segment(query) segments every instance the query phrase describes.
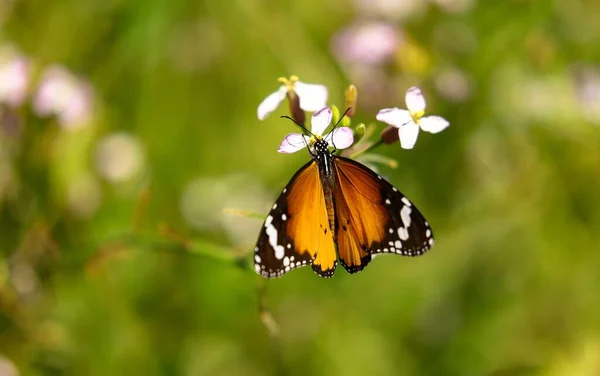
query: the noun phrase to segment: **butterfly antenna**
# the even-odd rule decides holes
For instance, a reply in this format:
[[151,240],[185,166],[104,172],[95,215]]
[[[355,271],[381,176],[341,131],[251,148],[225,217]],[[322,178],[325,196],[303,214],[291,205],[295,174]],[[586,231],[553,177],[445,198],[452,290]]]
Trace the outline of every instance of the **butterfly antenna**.
[[303,140],[308,151],[311,156],[311,157],[315,157],[316,156],[311,150],[311,148],[306,140],[305,136],[304,138],[303,136]]
[[308,130],[305,126],[299,123],[294,119],[289,116],[285,115],[284,115],[280,117],[283,118],[285,118],[290,120],[297,125],[304,131],[311,136],[313,136],[314,138],[314,134]]
[[[332,129],[328,134],[332,134],[333,132],[341,122],[342,120],[346,115],[352,108],[353,107],[348,107],[337,122]],[[337,146],[336,148],[333,138],[333,136],[331,140],[334,148],[334,150],[333,152],[337,151]]]
[[[294,119],[288,116],[284,115],[280,117],[283,118],[285,118],[290,120],[297,125],[302,129],[309,135],[314,137],[314,134],[307,129],[306,127],[299,123]],[[303,142],[304,142],[306,147],[309,152],[310,155],[314,157],[313,153],[311,151],[310,147],[307,142],[305,138],[303,136]]]

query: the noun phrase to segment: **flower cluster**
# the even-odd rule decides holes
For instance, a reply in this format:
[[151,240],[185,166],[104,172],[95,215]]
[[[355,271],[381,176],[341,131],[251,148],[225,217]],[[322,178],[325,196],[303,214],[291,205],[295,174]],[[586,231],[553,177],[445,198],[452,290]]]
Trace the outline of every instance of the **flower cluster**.
[[[285,136],[278,149],[279,153],[293,153],[306,147],[311,148],[318,140],[325,139],[333,149],[347,149],[356,144],[364,134],[365,128],[364,124],[359,124],[355,128],[350,127],[351,118],[354,114],[357,100],[357,89],[352,84],[346,92],[344,104],[346,111],[345,116],[340,116],[336,106],[327,106],[327,99],[328,93],[326,87],[322,85],[302,83],[295,75],[288,79],[284,78],[278,79],[282,86],[275,92],[266,97],[260,104],[257,111],[259,120],[263,120],[277,108],[286,97],[288,98],[292,119],[303,129],[304,133],[291,133]],[[397,107],[381,109],[376,116],[376,120],[390,125],[383,132],[379,142],[368,144],[359,154],[382,143],[389,143],[389,137],[383,137],[396,127],[398,136],[392,138],[393,142],[399,139],[402,149],[412,149],[417,141],[418,134],[420,129],[430,133],[439,133],[451,124],[445,119],[439,116],[425,116],[426,101],[420,89],[416,87],[412,87],[407,90],[405,97],[406,110]],[[314,112],[311,119],[311,129],[310,133],[304,126],[305,115],[304,111]],[[333,131],[325,132],[333,120],[335,124]],[[336,127],[340,121],[342,126]]]
[[[14,109],[21,107],[27,100],[31,99],[32,108],[36,115],[43,117],[54,117],[62,128],[66,130],[72,130],[80,128],[88,124],[92,116],[94,94],[91,86],[85,79],[78,77],[65,68],[59,65],[53,65],[41,70],[39,82],[32,79],[38,76],[34,61],[12,48],[0,46],[0,105],[5,105],[9,108]],[[29,91],[33,88],[33,92]]]

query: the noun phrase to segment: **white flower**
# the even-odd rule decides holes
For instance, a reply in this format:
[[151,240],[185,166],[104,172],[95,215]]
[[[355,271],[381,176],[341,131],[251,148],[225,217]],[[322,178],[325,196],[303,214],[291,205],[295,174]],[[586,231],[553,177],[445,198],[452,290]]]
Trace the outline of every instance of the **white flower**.
[[275,92],[266,97],[260,104],[257,111],[258,120],[264,120],[268,115],[274,111],[285,98],[288,92],[294,92],[298,96],[301,109],[312,112],[316,111],[326,106],[328,93],[326,86],[315,84],[307,84],[299,81],[297,76],[292,76],[288,79],[282,77],[277,80],[283,85]]
[[437,116],[431,116],[423,117],[425,112],[426,102],[420,89],[416,87],[411,87],[406,91],[405,100],[408,110],[404,110],[397,108],[389,108],[380,110],[377,115],[376,119],[398,128],[400,142],[403,149],[412,149],[416,142],[419,131],[419,126],[423,130],[432,133],[439,133],[450,125],[448,121],[441,117]]
[[281,153],[293,153],[299,151],[305,147],[314,145],[317,140],[325,139],[329,145],[337,149],[345,149],[352,145],[353,141],[353,131],[348,127],[342,127],[338,128],[323,137],[323,133],[330,123],[332,118],[332,110],[328,107],[324,107],[312,115],[311,124],[311,132],[314,136],[308,136],[296,133],[292,133],[285,136],[278,150]]

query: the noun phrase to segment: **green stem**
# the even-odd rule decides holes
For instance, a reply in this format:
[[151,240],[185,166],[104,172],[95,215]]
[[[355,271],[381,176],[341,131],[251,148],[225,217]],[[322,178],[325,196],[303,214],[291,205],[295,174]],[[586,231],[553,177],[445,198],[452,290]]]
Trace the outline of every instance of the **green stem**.
[[378,141],[370,145],[365,148],[358,151],[351,155],[350,156],[351,159],[354,159],[359,156],[366,152],[379,146],[383,144],[383,139],[379,139]]

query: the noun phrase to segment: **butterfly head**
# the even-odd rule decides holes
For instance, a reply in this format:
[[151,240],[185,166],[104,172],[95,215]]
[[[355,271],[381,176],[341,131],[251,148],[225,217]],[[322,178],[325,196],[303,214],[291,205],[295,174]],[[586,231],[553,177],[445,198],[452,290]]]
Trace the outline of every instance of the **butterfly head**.
[[330,145],[329,144],[326,140],[322,138],[319,138],[314,141],[313,145],[314,151],[317,156],[319,155],[328,154],[329,152]]

